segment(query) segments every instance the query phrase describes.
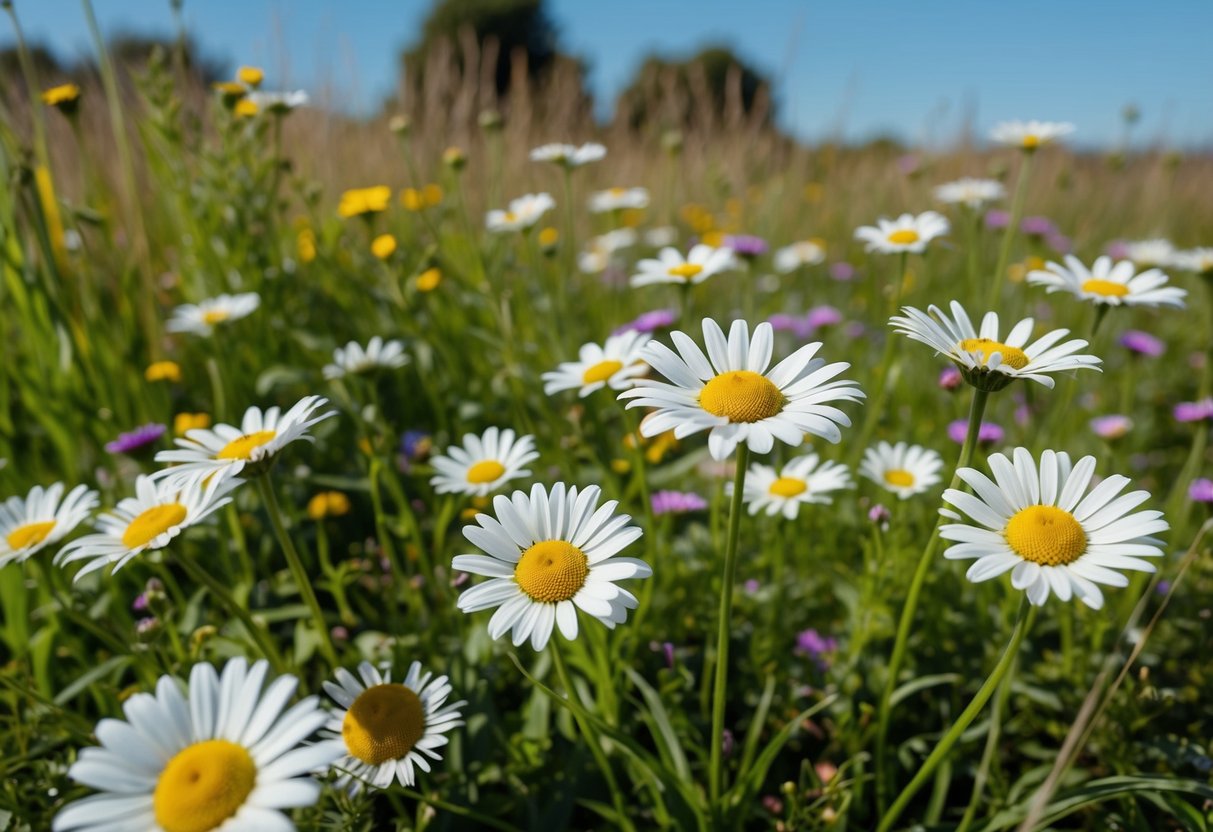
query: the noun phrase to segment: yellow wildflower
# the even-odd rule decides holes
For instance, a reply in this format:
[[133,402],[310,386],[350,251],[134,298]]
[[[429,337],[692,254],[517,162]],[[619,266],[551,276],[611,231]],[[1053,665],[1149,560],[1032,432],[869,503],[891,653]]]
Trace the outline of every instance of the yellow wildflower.
[[386,210],[391,197],[391,189],[387,186],[374,186],[372,187],[347,190],[341,196],[338,208],[338,213],[342,218],[347,218]]
[[78,105],[81,91],[77,84],[67,83],[46,89],[41,95],[42,101],[48,106],[54,107],[67,114],[73,113]]
[[264,72],[260,68],[249,66],[243,66],[238,69],[237,76],[238,80],[249,87],[255,88],[259,86],[264,79]]
[[441,271],[437,268],[430,268],[417,277],[416,286],[417,290],[421,292],[428,292],[432,291],[438,287],[441,281],[442,276]]
[[383,234],[374,238],[371,244],[371,250],[374,256],[381,260],[386,260],[397,250],[397,240],[392,234]]
[[307,507],[307,515],[314,520],[318,520],[328,517],[342,516],[349,513],[351,506],[349,499],[344,493],[336,491],[326,491],[314,495],[309,501]]
[[211,424],[211,417],[206,413],[194,413],[185,412],[175,414],[173,424],[174,434],[178,436],[184,436],[189,430],[198,429],[207,429]]
[[303,263],[309,263],[315,260],[317,254],[315,233],[312,229],[305,227],[298,232],[296,240],[296,244],[299,258]]
[[145,379],[150,382],[165,381],[176,383],[180,382],[182,377],[180,366],[176,362],[164,360],[155,362],[148,366],[145,371]]

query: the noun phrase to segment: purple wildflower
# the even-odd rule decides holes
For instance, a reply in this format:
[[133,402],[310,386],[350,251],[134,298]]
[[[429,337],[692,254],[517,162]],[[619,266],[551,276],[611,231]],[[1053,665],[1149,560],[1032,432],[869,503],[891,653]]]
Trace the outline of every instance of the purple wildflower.
[[837,642],[834,637],[822,636],[816,629],[810,628],[797,634],[795,653],[815,661],[821,670],[827,669],[829,665],[827,656],[837,651]]
[[1181,402],[1174,407],[1173,414],[1176,420],[1184,423],[1202,421],[1213,419],[1213,396],[1194,402]]
[[951,391],[959,388],[963,381],[963,377],[958,368],[953,365],[948,365],[941,372],[938,381],[938,386],[943,389]]
[[1043,237],[1058,233],[1058,230],[1052,221],[1045,217],[1039,216],[1024,217],[1020,224],[1020,229],[1025,235]]
[[1119,338],[1119,344],[1134,353],[1150,357],[1159,357],[1165,353],[1165,342],[1149,333],[1137,330],[1127,330]]
[[775,331],[796,331],[800,320],[795,316],[784,313],[778,313],[769,317],[768,321]]
[[612,334],[619,334],[630,331],[645,333],[650,333],[673,324],[677,319],[677,314],[674,310],[666,309],[660,309],[640,314],[636,319],[617,328]]
[[[1005,435],[1005,431],[999,425],[983,421],[980,426],[978,434],[978,442],[982,444],[994,444],[1002,441]],[[947,430],[948,436],[956,443],[963,444],[966,437],[968,424],[966,419],[960,419],[949,423]]]
[[166,425],[157,423],[150,423],[125,433],[120,433],[118,437],[105,445],[105,450],[112,454],[129,454],[140,451],[153,444],[163,436],[167,429]]
[[837,309],[828,305],[820,305],[812,308],[806,313],[805,319],[810,328],[814,330],[826,326],[836,325],[843,321],[842,313]]
[[1064,254],[1072,253],[1073,247],[1073,241],[1068,237],[1059,233],[1055,233],[1046,235],[1045,242],[1050,248],[1059,253]]
[[675,647],[673,643],[667,641],[662,644],[662,650],[668,667],[672,669],[674,667],[675,659]]
[[870,521],[883,527],[886,527],[891,518],[891,512],[885,505],[877,503],[868,512],[868,517]]
[[139,593],[133,602],[131,607],[133,611],[140,612],[146,611],[149,605],[146,593]]
[[708,506],[708,502],[698,494],[688,492],[681,492],[670,490],[663,490],[652,493],[651,500],[653,515],[678,514],[705,510]]
[[1124,437],[1133,428],[1133,422],[1130,417],[1118,414],[1099,416],[1091,420],[1090,427],[1095,434],[1102,439],[1112,441]]
[[1116,260],[1128,259],[1129,251],[1127,242],[1122,240],[1109,242],[1105,249],[1106,254]]
[[829,276],[836,281],[845,282],[854,279],[856,275],[856,270],[854,266],[848,262],[843,261],[839,261],[831,264],[828,268]]
[[752,235],[744,234],[742,235],[729,235],[725,241],[725,245],[739,255],[746,258],[758,257],[767,252],[769,245],[765,239]]
[[397,467],[403,473],[408,473],[414,463],[423,461],[429,454],[432,449],[432,437],[424,431],[418,430],[407,430],[402,434],[399,446],[399,452],[397,456]]
[[1002,229],[1007,227],[1010,222],[1010,216],[1008,212],[1000,209],[991,209],[985,214],[984,221],[986,228],[991,229]]
[[1171,585],[1171,581],[1161,578],[1155,586],[1155,591],[1161,595],[1165,595],[1170,591]]
[[744,589],[747,594],[754,595],[759,591],[761,585],[759,581],[755,579],[747,579],[743,585]]
[[1206,478],[1195,479],[1190,485],[1189,490],[1189,498],[1194,502],[1213,503],[1213,480]]
[[914,174],[919,170],[920,162],[918,156],[911,154],[904,154],[897,159],[897,167],[903,175],[910,176]]

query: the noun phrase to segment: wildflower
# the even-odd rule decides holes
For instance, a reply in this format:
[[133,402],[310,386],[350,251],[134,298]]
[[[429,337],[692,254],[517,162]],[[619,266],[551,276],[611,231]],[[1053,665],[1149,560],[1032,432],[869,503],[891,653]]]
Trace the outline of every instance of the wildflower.
[[[442,155],[443,164],[452,170],[457,172],[463,169],[466,165],[467,159],[466,155],[462,149],[456,146],[452,146],[445,149]],[[406,130],[396,132],[408,132]]]
[[734,264],[733,252],[726,248],[717,248],[701,243],[693,247],[685,258],[676,248],[668,247],[661,250],[656,259],[643,259],[637,265],[638,272],[630,278],[630,285],[634,287],[663,283],[690,285],[701,283],[716,274],[732,268]]
[[440,269],[436,268],[429,268],[420,274],[416,280],[416,287],[418,291],[425,293],[431,292],[437,288],[441,282],[442,276]]
[[1213,503],[1213,480],[1205,478],[1193,480],[1189,487],[1189,499],[1194,502],[1209,503]]
[[44,104],[57,109],[66,115],[74,115],[78,108],[81,94],[80,88],[75,83],[66,83],[48,89],[42,92],[41,97]]
[[868,517],[869,521],[879,526],[883,529],[887,529],[888,524],[892,516],[891,512],[884,504],[876,503],[868,512]]
[[[828,461],[821,461],[817,454],[812,453],[791,459],[780,469],[756,463],[751,465],[746,473],[743,497],[752,516],[762,511],[768,516],[782,514],[785,519],[795,519],[802,504],[830,504],[832,500],[829,493],[853,487],[849,472],[845,465]],[[731,492],[732,483],[727,483],[726,491]]]
[[994,209],[986,212],[983,222],[986,228],[992,230],[1004,229],[1009,226],[1011,217],[1009,212],[998,209]]
[[[1002,442],[1005,436],[1005,432],[1002,427],[997,424],[983,421],[979,426],[977,440],[980,445],[992,445]],[[964,419],[959,419],[948,423],[947,432],[950,439],[958,444],[964,445],[967,435],[968,422]]]
[[1044,145],[1051,144],[1073,132],[1075,128],[1073,124],[1062,122],[1043,122],[1034,120],[1025,122],[1017,120],[999,123],[992,129],[990,136],[994,141],[1005,145],[1016,146],[1027,152],[1032,152]]
[[174,309],[166,325],[168,332],[187,332],[204,336],[212,335],[215,327],[221,324],[228,324],[252,314],[260,306],[260,296],[255,293],[242,293],[237,295],[222,294],[214,298],[204,300],[197,304],[184,304]]
[[259,87],[264,79],[264,73],[262,69],[251,66],[241,66],[237,72],[237,80],[249,87],[254,88]]
[[1174,244],[1163,238],[1155,238],[1141,241],[1127,241],[1122,243],[1124,258],[1130,260],[1139,268],[1147,269],[1158,267],[1166,267],[1171,265],[1176,251]]
[[650,229],[644,233],[644,241],[646,245],[656,248],[661,248],[673,245],[678,238],[678,230],[670,226],[663,226]]
[[838,647],[837,640],[831,636],[822,636],[816,629],[810,628],[797,633],[796,641],[795,654],[806,657],[818,664],[819,668],[824,671],[829,665],[828,656],[836,652]]
[[614,390],[623,390],[632,386],[634,379],[647,373],[648,368],[639,355],[643,347],[641,332],[628,332],[623,334],[610,336],[602,346],[592,342],[581,346],[578,360],[561,363],[556,370],[543,373],[544,391],[546,395],[577,388],[579,397],[584,398],[605,386],[609,386]]
[[323,374],[326,380],[338,379],[347,375],[364,374],[380,369],[396,369],[404,366],[409,362],[409,358],[404,352],[403,343],[397,340],[384,341],[381,336],[373,336],[364,348],[355,341],[351,341],[343,348],[334,349],[333,363],[324,367]]
[[1092,432],[1098,437],[1107,441],[1113,441],[1124,437],[1133,429],[1133,421],[1130,417],[1123,415],[1107,415],[1092,419],[1090,425]]
[[653,515],[658,516],[669,514],[679,514],[702,511],[708,507],[708,502],[700,495],[690,492],[682,492],[670,490],[658,490],[651,495],[651,504]]
[[211,423],[211,417],[206,413],[195,413],[183,412],[175,415],[173,425],[173,432],[175,436],[183,436],[189,431],[195,429],[204,429],[209,427]]
[[489,211],[486,216],[486,227],[489,232],[497,233],[527,230],[534,226],[544,214],[555,207],[555,202],[548,193],[528,194],[510,201],[508,209],[504,210],[497,209]]
[[156,361],[147,367],[144,374],[146,380],[150,382],[167,381],[174,383],[179,383],[182,378],[180,366],[176,362],[170,361]]
[[886,254],[903,252],[922,253],[926,248],[927,244],[936,238],[948,233],[949,224],[946,218],[934,211],[928,211],[916,216],[908,213],[903,214],[895,220],[879,219],[876,226],[863,226],[856,230],[855,239],[867,242],[866,251]]
[[541,229],[537,237],[537,241],[540,248],[543,253],[548,254],[554,253],[559,241],[559,231],[553,227],[549,226]]
[[944,461],[937,452],[921,446],[899,441],[895,446],[883,441],[865,450],[859,473],[878,485],[894,493],[902,500],[927,491],[942,480],[939,474]]
[[785,274],[792,272],[800,268],[819,264],[824,261],[826,254],[825,246],[818,240],[807,240],[793,243],[775,251],[773,258],[773,265],[776,271]]
[[328,517],[344,516],[349,513],[351,507],[349,499],[344,493],[337,491],[325,491],[314,495],[309,499],[306,509],[308,516],[315,521]]
[[649,205],[650,199],[648,190],[642,187],[636,187],[628,188],[616,187],[601,191],[595,192],[590,195],[587,205],[591,213],[606,213],[628,209],[635,210],[644,209]]
[[268,112],[280,115],[288,113],[293,110],[307,105],[310,99],[306,91],[300,90],[276,92],[254,91],[247,96],[257,107]]
[[731,250],[736,255],[748,260],[758,257],[766,253],[770,247],[767,241],[754,235],[729,235],[724,239],[725,247]]
[[550,162],[570,169],[582,166],[602,159],[606,154],[606,149],[603,145],[595,143],[588,143],[578,146],[570,144],[550,143],[531,150],[530,157],[532,161]]
[[387,209],[391,196],[391,189],[387,186],[374,186],[365,188],[347,190],[342,193],[337,210],[339,216],[346,218],[381,212]]
[[234,115],[239,118],[249,118],[256,115],[259,111],[257,104],[252,100],[248,98],[242,98],[236,102],[233,108]]
[[1052,262],[1047,263],[1047,271],[1038,270],[1028,273],[1028,283],[1045,286],[1048,292],[1066,291],[1078,298],[1097,304],[1158,307],[1164,305],[1183,309],[1186,290],[1166,285],[1168,277],[1158,269],[1152,269],[1136,274],[1132,261],[1120,261],[1114,265],[1111,257],[1103,256],[1097,258],[1090,269],[1072,255],[1066,255],[1065,266]]
[[935,198],[942,202],[950,204],[962,204],[971,209],[976,210],[991,202],[1004,199],[1006,195],[1004,186],[996,180],[970,178],[966,177],[937,187],[934,192]]
[[105,450],[112,454],[130,454],[142,451],[159,440],[167,431],[167,426],[159,423],[149,423],[128,432],[120,433],[118,437],[105,445]]
[[461,446],[449,446],[444,454],[433,457],[432,463],[438,473],[430,480],[437,493],[459,493],[475,496],[485,496],[495,491],[511,480],[529,476],[531,472],[523,467],[540,456],[534,449],[534,437],[526,435],[517,438],[513,430],[490,427],[480,436],[470,433],[464,435]]
[[383,234],[374,238],[371,243],[371,251],[374,256],[381,260],[387,260],[397,249],[397,240],[392,234]]
[[303,228],[298,233],[296,237],[296,248],[301,262],[305,263],[309,263],[315,260],[317,254],[316,239],[314,231],[309,228]]
[[1165,353],[1165,342],[1149,333],[1136,330],[1126,330],[1118,339],[1120,344],[1134,353],[1150,357],[1159,357]]
[[65,487],[64,483],[55,483],[48,487],[34,486],[25,497],[13,496],[0,503],[0,569],[12,562],[23,562],[46,547],[63,539],[85,520],[98,505],[98,494],[84,485],[76,486],[64,496]]
[[1186,423],[1200,421],[1213,420],[1213,396],[1194,402],[1182,402],[1176,405],[1173,410],[1173,415],[1177,422]]
[[857,269],[851,264],[844,261],[838,261],[830,265],[828,271],[831,279],[841,282],[846,282],[854,279],[857,274]]
[[1213,246],[1175,252],[1170,259],[1170,265],[1176,268],[1194,273],[1206,277],[1213,276]]
[[616,329],[612,334],[620,334],[630,331],[642,333],[651,333],[671,325],[677,320],[677,314],[675,310],[661,309],[643,313],[632,321]]
[[955,365],[950,365],[941,370],[938,380],[938,386],[943,389],[951,391],[957,389],[964,381],[963,377],[959,369]]
[[413,463],[421,462],[428,458],[433,446],[432,437],[424,431],[418,430],[405,430],[400,439],[397,461],[398,468],[407,474]]

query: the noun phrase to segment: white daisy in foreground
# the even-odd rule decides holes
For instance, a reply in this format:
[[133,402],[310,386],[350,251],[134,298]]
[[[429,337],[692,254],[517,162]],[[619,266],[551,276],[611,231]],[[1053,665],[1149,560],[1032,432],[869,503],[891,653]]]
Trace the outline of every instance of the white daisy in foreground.
[[333,363],[325,366],[323,370],[324,378],[328,380],[339,379],[348,374],[364,374],[381,368],[394,369],[406,365],[410,359],[404,352],[403,343],[397,340],[384,341],[380,336],[373,336],[364,348],[353,340],[344,347],[335,348],[333,355]]
[[430,760],[442,760],[437,750],[448,743],[447,733],[462,724],[460,710],[466,701],[445,704],[452,690],[447,676],[433,677],[431,672],[422,673],[421,663],[414,660],[402,682],[392,682],[390,670],[382,673],[365,660],[358,666],[358,677],[341,667],[335,671],[336,682],[324,681],[324,689],[342,708],[332,713],[325,735],[331,737],[344,755],[332,768],[341,773],[336,784],[357,794],[364,785],[380,789],[389,788],[396,781],[407,788],[415,785],[415,767],[430,772]]
[[625,188],[621,187],[615,187],[605,190],[592,193],[587,201],[588,208],[591,213],[606,213],[619,210],[632,209],[643,209],[649,205],[650,197],[648,190],[642,187]]
[[303,90],[295,90],[293,91],[252,91],[245,97],[262,110],[283,113],[305,106],[309,103],[309,94]]
[[449,446],[444,454],[434,456],[431,461],[438,472],[430,481],[438,493],[459,493],[471,496],[484,496],[498,489],[510,480],[529,476],[531,472],[523,467],[540,456],[534,449],[534,437],[527,435],[517,437],[512,429],[500,430],[496,427],[488,427],[481,436],[469,433],[463,437],[462,446]]
[[661,250],[656,259],[651,258],[642,260],[636,265],[640,272],[631,277],[630,284],[634,287],[663,283],[690,285],[701,283],[715,274],[732,268],[735,263],[733,252],[726,248],[717,248],[704,244],[696,244],[685,258],[676,248],[668,247]]
[[260,306],[260,296],[255,293],[244,293],[235,295],[225,294],[193,304],[186,304],[176,307],[166,325],[168,332],[187,332],[205,336],[211,335],[217,325],[229,323],[248,316]]
[[1213,275],[1213,247],[1201,247],[1188,250],[1177,251],[1172,255],[1169,266],[1204,276]]
[[548,395],[571,389],[579,389],[579,397],[583,398],[608,385],[615,390],[624,390],[633,385],[633,379],[646,373],[648,369],[641,356],[643,335],[635,330],[608,337],[604,344],[588,343],[581,347],[577,361],[561,363],[556,370],[543,373],[544,392]]
[[657,341],[650,341],[641,356],[671,383],[639,378],[634,387],[621,393],[619,399],[631,399],[627,406],[657,409],[641,422],[640,433],[647,438],[672,430],[678,439],[709,429],[709,449],[715,460],[724,461],[742,441],[755,453],[768,453],[777,439],[794,447],[802,443],[806,432],[836,443],[842,438],[838,425],[850,426],[849,417],[827,402],[856,401],[864,396],[853,380],[832,380],[851,365],[842,362],[830,364],[813,357],[823,344],[819,342],[806,344],[768,371],[773,351],[773,329],[768,322],[757,325],[752,341],[745,320],[733,321],[727,340],[720,326],[710,318],[702,321],[707,357],[687,334],[675,330],[671,335],[678,353]]
[[196,428],[188,431],[184,438],[175,439],[178,448],[157,453],[155,461],[177,464],[152,474],[154,478],[165,478],[173,484],[205,479],[214,474],[221,474],[225,477],[243,474],[247,477],[264,472],[283,449],[296,440],[314,441],[307,433],[312,426],[336,414],[334,410],[315,415],[328,401],[321,396],[306,396],[283,414],[276,405],[264,411],[254,406],[247,408],[239,428],[221,423],[209,429]]
[[810,240],[796,242],[775,251],[773,258],[773,264],[776,271],[786,274],[806,266],[817,265],[824,261],[826,254],[825,247],[817,241]]
[[[957,543],[943,553],[948,559],[977,559],[966,574],[972,582],[984,581],[1010,571],[1013,588],[1026,591],[1030,603],[1040,606],[1052,592],[1065,602],[1074,596],[1093,609],[1101,609],[1104,600],[1098,584],[1125,588],[1130,581],[1117,570],[1156,571],[1152,563],[1140,559],[1164,555],[1158,541],[1148,536],[1170,528],[1159,511],[1130,512],[1151,497],[1145,490],[1117,496],[1131,481],[1116,474],[1105,479],[1087,493],[1097,463],[1092,455],[1082,458],[1073,467],[1067,453],[1048,450],[1041,454],[1039,469],[1030,452],[1016,447],[1011,458],[999,453],[988,458],[994,480],[972,468],[961,468],[957,474],[976,491],[976,496],[949,488],[942,497],[978,524],[944,524],[940,536]],[[960,521],[961,516],[945,508],[944,515]]]
[[0,569],[11,562],[22,562],[46,547],[64,538],[83,522],[98,505],[98,494],[84,485],[78,485],[64,497],[65,484],[56,483],[48,487],[34,486],[25,498],[12,496],[0,504]]
[[1003,184],[996,180],[971,178],[967,177],[936,187],[934,193],[937,200],[949,204],[962,204],[972,209],[976,209],[992,202],[1004,199],[1006,194]]
[[497,519],[481,513],[463,532],[466,539],[489,554],[462,554],[452,560],[453,569],[491,578],[461,593],[456,605],[467,614],[496,607],[488,626],[489,636],[497,640],[511,631],[515,647],[530,639],[533,649],[544,649],[556,625],[567,640],[578,635],[578,608],[612,629],[626,620],[628,610],[638,607],[636,596],[614,583],[623,579],[650,577],[651,569],[644,561],[615,555],[642,536],[641,528],[629,525],[629,515],[615,515],[616,500],[597,507],[601,491],[596,485],[581,490],[556,482],[549,494],[542,484],[534,485],[529,495],[516,490],[511,499],[499,494],[492,503]]
[[126,720],[102,719],[94,731],[101,746],[84,748],[68,772],[70,778],[102,792],[68,804],[54,816],[53,832],[259,832],[295,830],[294,824],[281,810],[315,805],[322,787],[310,774],[328,766],[340,753],[333,743],[302,744],[328,719],[316,697],[308,697],[287,709],[299,679],[285,674],[263,688],[269,665],[261,660],[250,667],[244,658],[229,659],[220,676],[210,664],[195,665],[191,671],[187,695],[183,695],[178,682],[170,676],[160,676],[155,694],[135,693],[123,703]]
[[1165,267],[1171,265],[1176,249],[1173,243],[1163,237],[1144,240],[1122,242],[1125,258],[1131,261],[1140,268]]
[[859,470],[860,474],[904,500],[912,496],[925,492],[942,480],[939,474],[944,462],[939,454],[933,450],[917,445],[911,445],[903,441],[892,445],[884,440],[866,449]]
[[905,315],[891,318],[890,324],[896,332],[932,347],[955,363],[970,385],[989,391],[1002,389],[1016,379],[1030,379],[1052,389],[1055,383],[1049,374],[1085,368],[1098,370],[1101,360],[1093,355],[1076,354],[1089,343],[1080,339],[1063,341],[1069,330],[1053,330],[1029,344],[1034,328],[1034,319],[1026,318],[1017,323],[1003,341],[999,334],[999,316],[991,311],[984,316],[980,330],[974,329],[967,313],[957,301],[951,302],[952,318],[932,304],[925,313],[913,307],[902,307]]
[[1110,256],[1099,256],[1089,269],[1073,255],[1066,255],[1065,266],[1052,262],[1047,263],[1046,270],[1033,270],[1028,275],[1028,283],[1046,286],[1048,293],[1065,291],[1082,300],[1090,301],[1096,304],[1157,307],[1164,306],[1183,308],[1186,289],[1166,285],[1168,276],[1157,268],[1137,273],[1133,262],[1125,260],[1114,263]]
[[55,564],[62,566],[81,560],[89,561],[76,575],[75,580],[113,563],[115,572],[140,553],[164,548],[185,529],[200,522],[231,501],[229,494],[243,481],[231,478],[214,477],[204,484],[197,480],[183,485],[164,480],[157,483],[151,477],[140,475],[135,482],[135,496],[122,499],[115,508],[99,516],[95,523],[98,533],[87,535],[70,542],[55,556]]
[[855,231],[855,239],[867,242],[866,251],[884,253],[922,253],[930,241],[947,233],[950,227],[947,219],[935,211],[927,211],[917,215],[906,213],[894,220],[878,219],[876,226],[862,226]]
[[486,216],[486,227],[489,232],[499,233],[529,229],[536,224],[545,213],[555,207],[555,201],[548,193],[528,194],[511,200],[507,210],[495,209],[489,211]]
[[[780,513],[787,519],[795,519],[802,504],[829,504],[833,501],[828,495],[832,492],[852,487],[850,473],[845,465],[827,461],[819,465],[819,456],[815,453],[794,458],[778,470],[770,465],[752,464],[746,473],[742,497],[751,515],[763,512],[770,517]],[[732,483],[726,483],[726,492],[732,494]]]
[[998,143],[1018,147],[1026,151],[1034,151],[1040,146],[1051,144],[1075,131],[1074,124],[1062,122],[1022,121],[1016,120],[999,123],[991,130],[990,138]]
[[606,154],[606,149],[603,145],[596,143],[585,143],[580,146],[562,143],[549,143],[533,149],[530,153],[531,161],[548,162],[571,168],[579,167],[603,159]]

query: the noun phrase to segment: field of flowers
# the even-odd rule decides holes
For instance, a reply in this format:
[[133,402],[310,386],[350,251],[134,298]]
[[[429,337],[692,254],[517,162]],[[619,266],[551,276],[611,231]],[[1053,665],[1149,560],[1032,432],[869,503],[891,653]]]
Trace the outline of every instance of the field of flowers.
[[267,91],[253,66],[212,90],[188,89],[166,59],[126,83],[106,61],[93,89],[24,75],[28,107],[0,111],[0,301],[4,359],[0,366],[0,829],[171,832],[382,829],[1207,830],[1213,814],[1210,510],[1213,505],[1213,248],[1213,159],[1152,152],[1101,157],[1068,151],[1069,124],[1004,121],[981,146],[945,152],[797,146],[745,122],[643,133],[566,131],[558,119],[486,107],[456,128],[449,113],[353,124],[308,105],[306,93]]

